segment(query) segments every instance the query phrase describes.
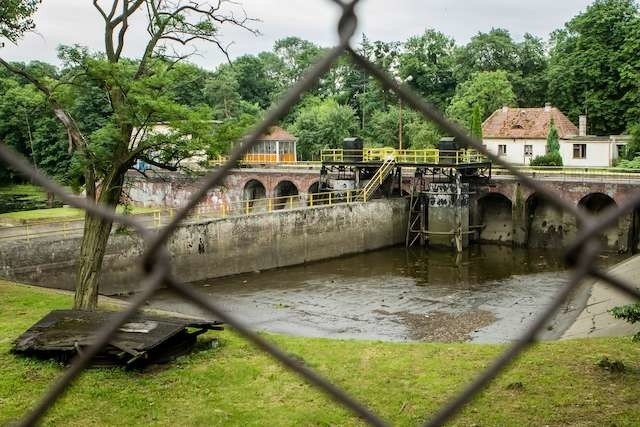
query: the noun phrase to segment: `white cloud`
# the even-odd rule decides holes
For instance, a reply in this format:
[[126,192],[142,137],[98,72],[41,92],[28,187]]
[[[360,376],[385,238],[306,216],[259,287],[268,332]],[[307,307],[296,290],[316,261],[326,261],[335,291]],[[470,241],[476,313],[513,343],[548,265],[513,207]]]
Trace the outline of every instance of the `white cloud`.
[[[527,32],[546,38],[551,31],[558,28],[589,4],[589,0],[541,0],[535,1],[491,0],[398,0],[391,2],[384,0],[362,0],[359,7],[360,25],[357,37],[364,31],[370,39],[391,40],[404,40],[410,36],[422,33],[426,27],[432,27],[453,37],[462,44],[479,31],[487,31],[493,27],[501,27],[510,30],[514,37],[519,38]],[[262,23],[256,24],[263,34],[257,38],[244,30],[229,28],[223,30],[224,41],[234,41],[231,51],[232,56],[269,50],[277,39],[293,35],[307,39],[321,45],[328,46],[336,42],[336,25],[340,10],[330,0],[243,0],[243,5],[249,15],[261,19]],[[103,44],[102,21],[89,0],[45,0],[35,18],[38,34],[29,34],[17,46],[9,45],[0,51],[1,55],[11,60],[26,61],[35,59],[56,62],[56,47],[61,44],[80,44],[99,50]],[[215,47],[202,44],[198,46],[201,54],[192,61],[211,69],[226,59]],[[131,56],[139,55],[145,42],[144,22],[135,21],[126,53]]]

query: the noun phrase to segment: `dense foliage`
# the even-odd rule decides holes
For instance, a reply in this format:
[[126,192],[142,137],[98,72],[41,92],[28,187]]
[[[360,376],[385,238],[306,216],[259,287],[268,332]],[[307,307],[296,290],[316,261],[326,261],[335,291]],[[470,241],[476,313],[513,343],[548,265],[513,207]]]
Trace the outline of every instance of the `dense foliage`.
[[633,0],[597,0],[583,13],[570,20],[564,28],[553,33],[551,37],[551,48],[548,75],[550,100],[574,120],[579,114],[588,113],[590,123],[590,133],[595,134],[616,134],[626,131],[629,126],[637,123],[640,106],[640,60],[637,55],[640,50],[640,16],[637,3]]
[[[373,41],[364,36],[355,49],[383,69],[397,76],[477,136],[481,137],[482,121],[501,106],[539,107],[549,100],[576,122],[579,114],[588,114],[591,134],[626,133],[640,127],[640,16],[637,3],[632,0],[598,0],[550,36],[550,50],[546,51],[544,40],[529,34],[516,41],[507,30],[498,28],[476,34],[466,45],[459,45],[449,36],[430,28],[402,42]],[[184,61],[172,65],[153,63],[159,73],[152,81],[135,85],[135,116],[145,109],[154,112],[147,120],[169,122],[178,127],[187,119],[209,121],[210,125],[194,130],[200,133],[199,143],[212,158],[226,154],[235,141],[291,86],[326,48],[296,37],[288,37],[277,41],[271,51],[242,56],[210,72]],[[313,158],[322,147],[338,147],[343,136],[360,136],[371,146],[399,146],[401,117],[403,146],[407,148],[433,147],[441,136],[438,130],[407,108],[401,108],[397,98],[343,57],[312,91],[306,94],[281,124],[300,138],[300,158]],[[84,163],[68,153],[68,134],[47,106],[45,97],[27,80],[0,69],[0,137],[28,157],[40,168],[64,181],[83,184],[77,175]],[[58,68],[42,63],[20,64],[48,82],[78,80],[79,85],[62,86],[55,92],[78,121],[83,132],[101,143],[103,152],[109,148],[109,107],[100,83],[125,76],[125,86],[130,71],[140,64],[133,59],[115,69],[104,65],[102,53],[90,53],[79,47],[66,47],[61,50],[62,66]],[[11,0],[0,5],[0,10],[13,8],[14,19],[0,18],[0,34],[13,39],[30,26],[28,16],[39,3],[34,0]],[[626,154],[626,162],[632,165],[640,149],[640,129]],[[195,148],[192,142],[189,151],[175,145],[167,152],[185,154]],[[7,170],[1,170],[0,182],[15,179]],[[556,155],[534,161],[556,164]]]
[[538,156],[533,159],[530,164],[532,166],[563,166],[562,158],[559,152],[551,152],[547,154],[542,156]]
[[516,102],[516,97],[506,71],[501,70],[499,71],[484,71],[471,74],[471,78],[458,86],[447,110],[447,114],[453,119],[457,121],[468,129],[472,128],[471,124],[473,116],[474,108],[480,108],[481,112],[484,112],[482,119],[485,119],[496,110],[504,106],[515,106]]
[[34,25],[31,16],[35,11],[41,2],[41,0],[2,0],[0,3],[0,43],[2,43],[2,37],[12,42],[16,42],[24,32],[34,29]]

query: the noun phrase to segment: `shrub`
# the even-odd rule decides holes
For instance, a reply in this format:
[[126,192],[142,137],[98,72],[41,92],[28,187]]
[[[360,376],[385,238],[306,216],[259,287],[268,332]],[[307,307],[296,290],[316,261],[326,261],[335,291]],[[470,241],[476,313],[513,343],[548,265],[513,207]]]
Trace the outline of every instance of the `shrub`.
[[[613,308],[610,312],[614,318],[618,319],[622,319],[632,324],[640,323],[640,302],[635,304]],[[633,337],[633,341],[640,342],[640,332]]]
[[631,160],[623,159],[619,161],[616,165],[617,168],[624,169],[640,169],[640,157],[635,157],[635,158]]
[[533,159],[530,164],[532,166],[563,166],[562,158],[559,152],[552,152],[542,156],[538,156]]

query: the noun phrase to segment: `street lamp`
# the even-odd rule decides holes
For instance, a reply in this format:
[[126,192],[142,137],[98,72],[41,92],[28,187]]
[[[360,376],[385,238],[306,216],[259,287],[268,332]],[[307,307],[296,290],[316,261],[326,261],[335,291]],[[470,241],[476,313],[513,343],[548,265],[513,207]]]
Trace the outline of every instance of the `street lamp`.
[[[399,150],[403,150],[403,106],[402,99],[403,98],[399,97]],[[413,76],[410,75],[404,79],[399,78],[401,77],[396,77],[396,79],[399,84],[404,84],[413,81]]]

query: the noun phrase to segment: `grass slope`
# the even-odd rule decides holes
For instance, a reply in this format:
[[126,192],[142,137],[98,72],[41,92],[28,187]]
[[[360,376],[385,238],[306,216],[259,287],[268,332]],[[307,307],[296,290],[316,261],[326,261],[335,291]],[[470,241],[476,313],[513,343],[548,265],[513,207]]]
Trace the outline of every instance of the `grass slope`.
[[0,186],[0,195],[14,195],[18,194],[23,195],[28,195],[46,198],[46,193],[41,187],[30,184],[13,184],[11,185]]
[[[231,332],[225,332],[220,335],[220,345],[180,359],[169,368],[146,374],[112,370],[93,370],[86,373],[47,416],[44,425],[99,426],[105,425],[162,426],[185,425],[360,425],[358,420]],[[454,421],[454,425],[639,425],[640,407],[638,403],[640,346],[627,339],[596,339],[538,344],[504,374]],[[271,339],[360,398],[394,424],[415,426],[464,386],[502,350],[503,346],[462,344],[407,344],[298,338],[269,335]],[[12,356],[8,353],[11,341],[51,309],[69,307],[72,297],[58,293],[0,282],[0,426],[16,418],[28,408],[62,370],[60,366]],[[636,367],[626,372],[614,374],[597,367],[595,363],[604,356],[624,361],[626,365]],[[509,388],[509,384],[520,382],[523,387]]]

